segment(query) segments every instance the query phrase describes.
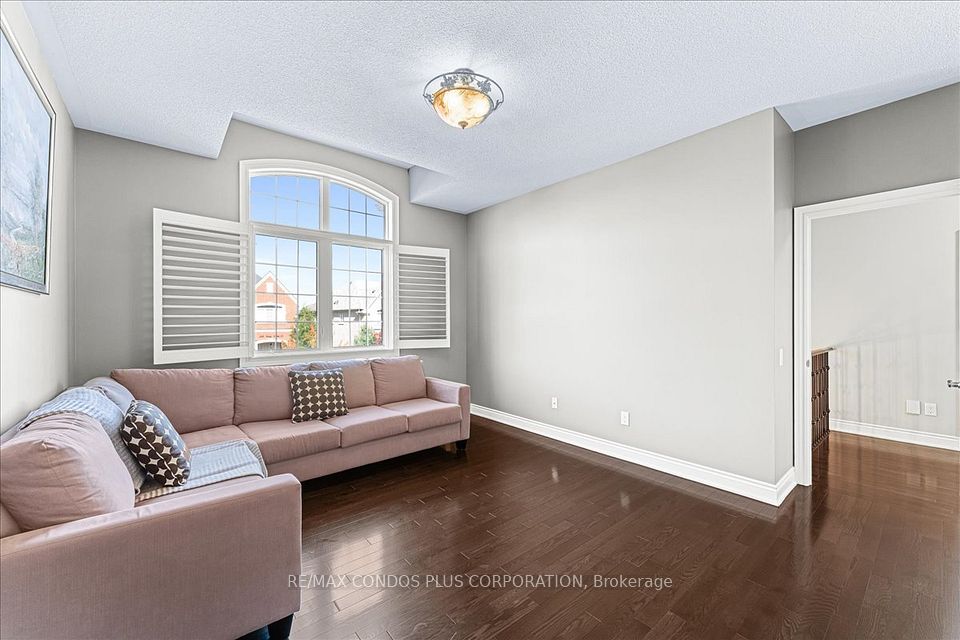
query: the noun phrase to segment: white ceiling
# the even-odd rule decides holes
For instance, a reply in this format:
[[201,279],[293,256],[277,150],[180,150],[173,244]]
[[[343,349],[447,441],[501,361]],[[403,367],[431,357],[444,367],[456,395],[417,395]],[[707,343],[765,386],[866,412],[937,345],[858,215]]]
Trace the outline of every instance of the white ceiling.
[[[26,8],[76,126],[214,158],[233,117],[410,168],[411,201],[464,214],[626,158],[774,105],[796,130],[960,80],[960,2],[756,2],[657,2],[635,3],[563,2],[343,2],[26,2]],[[420,97],[424,83],[438,73],[465,66],[492,77],[504,88],[506,103],[481,126],[462,132],[443,124]]]

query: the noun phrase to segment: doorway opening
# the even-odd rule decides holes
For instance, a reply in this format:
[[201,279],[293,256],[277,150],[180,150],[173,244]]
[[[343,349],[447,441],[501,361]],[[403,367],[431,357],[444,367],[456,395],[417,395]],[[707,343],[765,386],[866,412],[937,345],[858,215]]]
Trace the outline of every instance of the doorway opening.
[[[798,485],[811,485],[813,447],[833,430],[960,451],[960,388],[952,387],[960,377],[960,179],[794,208],[794,461]],[[921,214],[927,222],[937,216],[920,247],[914,241]],[[823,270],[837,268],[837,278],[825,277]],[[935,271],[929,267],[934,256],[937,261]]]

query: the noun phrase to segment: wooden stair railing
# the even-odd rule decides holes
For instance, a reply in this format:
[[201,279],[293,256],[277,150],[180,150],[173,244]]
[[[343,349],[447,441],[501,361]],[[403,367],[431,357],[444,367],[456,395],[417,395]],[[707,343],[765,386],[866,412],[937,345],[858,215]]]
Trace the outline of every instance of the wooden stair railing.
[[812,446],[814,450],[826,440],[829,433],[829,416],[830,412],[829,399],[829,353],[833,348],[825,348],[812,351],[811,373],[812,377]]

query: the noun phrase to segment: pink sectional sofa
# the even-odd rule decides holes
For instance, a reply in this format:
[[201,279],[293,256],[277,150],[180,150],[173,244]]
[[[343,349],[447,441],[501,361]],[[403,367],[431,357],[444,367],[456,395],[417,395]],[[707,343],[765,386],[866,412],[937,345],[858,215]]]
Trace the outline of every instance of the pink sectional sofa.
[[190,447],[243,438],[255,440],[271,475],[290,473],[302,481],[455,441],[463,449],[470,434],[470,388],[466,385],[425,377],[418,356],[324,362],[292,366],[301,369],[342,369],[349,414],[321,421],[292,423],[292,402],[288,376],[291,366],[274,366],[243,369],[117,369],[110,375],[137,397],[161,408]]
[[[123,508],[86,517],[68,516],[49,526],[21,527],[0,498],[0,634],[3,638],[237,638],[272,623],[282,631],[300,605],[300,593],[289,581],[300,572],[301,542],[300,481],[454,441],[463,449],[470,432],[470,394],[468,386],[424,377],[418,357],[295,364],[300,369],[342,368],[349,414],[323,421],[291,423],[292,402],[286,366],[239,369],[114,370],[112,377],[138,398],[159,405],[191,448],[239,438],[257,442],[270,477],[245,477],[137,502],[129,495]],[[59,500],[71,505],[74,497],[95,502],[105,483],[103,468],[111,465],[127,481],[120,460],[97,421],[84,415],[64,414],[44,417],[19,434],[5,434],[3,447],[28,433],[37,443],[61,433],[91,444],[64,448],[55,475],[72,464],[72,476],[66,484],[58,482]],[[45,487],[37,487],[36,498],[27,505],[42,501]],[[87,456],[106,462],[86,467]],[[119,407],[128,397],[112,399]]]

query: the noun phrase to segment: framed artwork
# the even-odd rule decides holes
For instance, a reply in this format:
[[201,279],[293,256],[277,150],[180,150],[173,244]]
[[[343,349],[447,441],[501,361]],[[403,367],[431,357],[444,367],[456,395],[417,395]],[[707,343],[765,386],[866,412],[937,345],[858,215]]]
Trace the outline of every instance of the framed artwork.
[[54,141],[56,114],[5,20],[0,20],[0,148],[0,284],[43,294],[49,294],[49,250]]

